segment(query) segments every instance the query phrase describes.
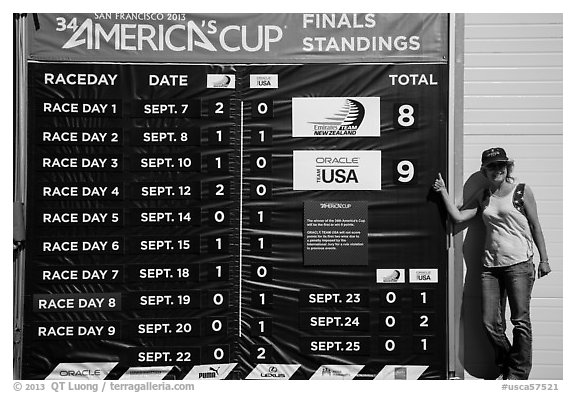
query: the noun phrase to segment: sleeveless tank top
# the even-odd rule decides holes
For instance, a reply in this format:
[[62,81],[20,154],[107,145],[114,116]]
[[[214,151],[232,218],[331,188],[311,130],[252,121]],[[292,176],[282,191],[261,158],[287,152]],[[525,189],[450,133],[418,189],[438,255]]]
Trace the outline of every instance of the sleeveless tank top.
[[516,209],[513,204],[513,198],[516,191],[516,185],[513,191],[506,195],[501,197],[492,195],[484,200],[482,206],[483,208],[482,215],[486,228],[486,236],[483,262],[485,267],[500,267],[513,265],[522,262],[526,261],[533,257],[534,251],[534,244],[528,220],[525,215]]

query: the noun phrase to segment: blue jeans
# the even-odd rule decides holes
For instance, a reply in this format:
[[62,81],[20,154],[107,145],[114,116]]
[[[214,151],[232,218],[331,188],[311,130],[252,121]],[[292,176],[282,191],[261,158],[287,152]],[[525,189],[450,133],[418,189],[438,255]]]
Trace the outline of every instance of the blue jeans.
[[[483,324],[496,353],[496,364],[507,379],[527,380],[531,370],[532,364],[532,331],[530,317],[530,307],[531,293],[535,278],[535,271],[534,264],[531,260],[511,266],[488,268],[484,266],[482,274],[482,302]],[[511,316],[511,321],[513,325],[513,340],[512,345],[505,334],[506,326],[505,317],[506,297],[510,306]]]

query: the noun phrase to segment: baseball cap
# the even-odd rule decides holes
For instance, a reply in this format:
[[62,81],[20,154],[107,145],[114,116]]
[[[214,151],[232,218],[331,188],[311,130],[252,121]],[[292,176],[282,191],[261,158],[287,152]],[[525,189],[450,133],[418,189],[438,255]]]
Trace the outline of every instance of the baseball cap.
[[492,163],[497,162],[508,162],[512,161],[508,158],[504,149],[499,147],[492,148],[485,150],[482,154],[482,166],[486,166]]

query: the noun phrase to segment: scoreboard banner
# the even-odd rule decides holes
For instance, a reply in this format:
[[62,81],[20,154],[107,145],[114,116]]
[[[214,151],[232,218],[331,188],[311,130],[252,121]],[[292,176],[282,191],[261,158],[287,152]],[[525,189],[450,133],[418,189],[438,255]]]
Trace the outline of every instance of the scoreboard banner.
[[325,14],[198,14],[176,13],[119,13],[55,14],[35,14],[35,22],[29,25],[30,58],[39,60],[106,61],[214,62],[285,63],[349,61],[353,62],[392,61],[447,61],[447,14]]
[[[216,15],[165,14],[165,20],[138,22],[80,14],[39,14],[30,23],[33,43],[28,64],[28,96],[25,294],[23,316],[22,379],[443,379],[447,377],[447,259],[445,220],[429,187],[438,172],[447,173],[448,107],[447,16],[358,14]],[[356,32],[383,28],[387,36],[420,37],[418,51],[381,50],[368,53],[303,53],[299,39],[313,30],[335,38],[353,30],[327,26],[333,21],[358,25]],[[283,39],[268,43],[270,52],[221,50],[238,44],[227,38],[251,29]],[[179,47],[177,35],[193,41],[193,51],[173,51],[169,46]],[[127,48],[144,36],[146,51]],[[161,30],[164,47],[151,49]],[[219,43],[216,53],[207,52],[208,42]],[[185,18],[173,23],[170,29],[168,15]],[[309,62],[283,64],[288,57]],[[212,25],[221,36],[209,34]],[[123,63],[136,58],[147,62]],[[347,65],[345,59],[362,60]]]

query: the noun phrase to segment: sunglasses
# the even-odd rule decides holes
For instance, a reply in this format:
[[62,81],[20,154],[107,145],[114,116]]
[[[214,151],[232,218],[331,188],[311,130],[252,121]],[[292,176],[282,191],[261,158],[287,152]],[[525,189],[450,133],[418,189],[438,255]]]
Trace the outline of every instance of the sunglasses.
[[486,169],[491,170],[500,170],[504,169],[507,165],[507,162],[496,162],[494,163],[493,163],[486,165]]

